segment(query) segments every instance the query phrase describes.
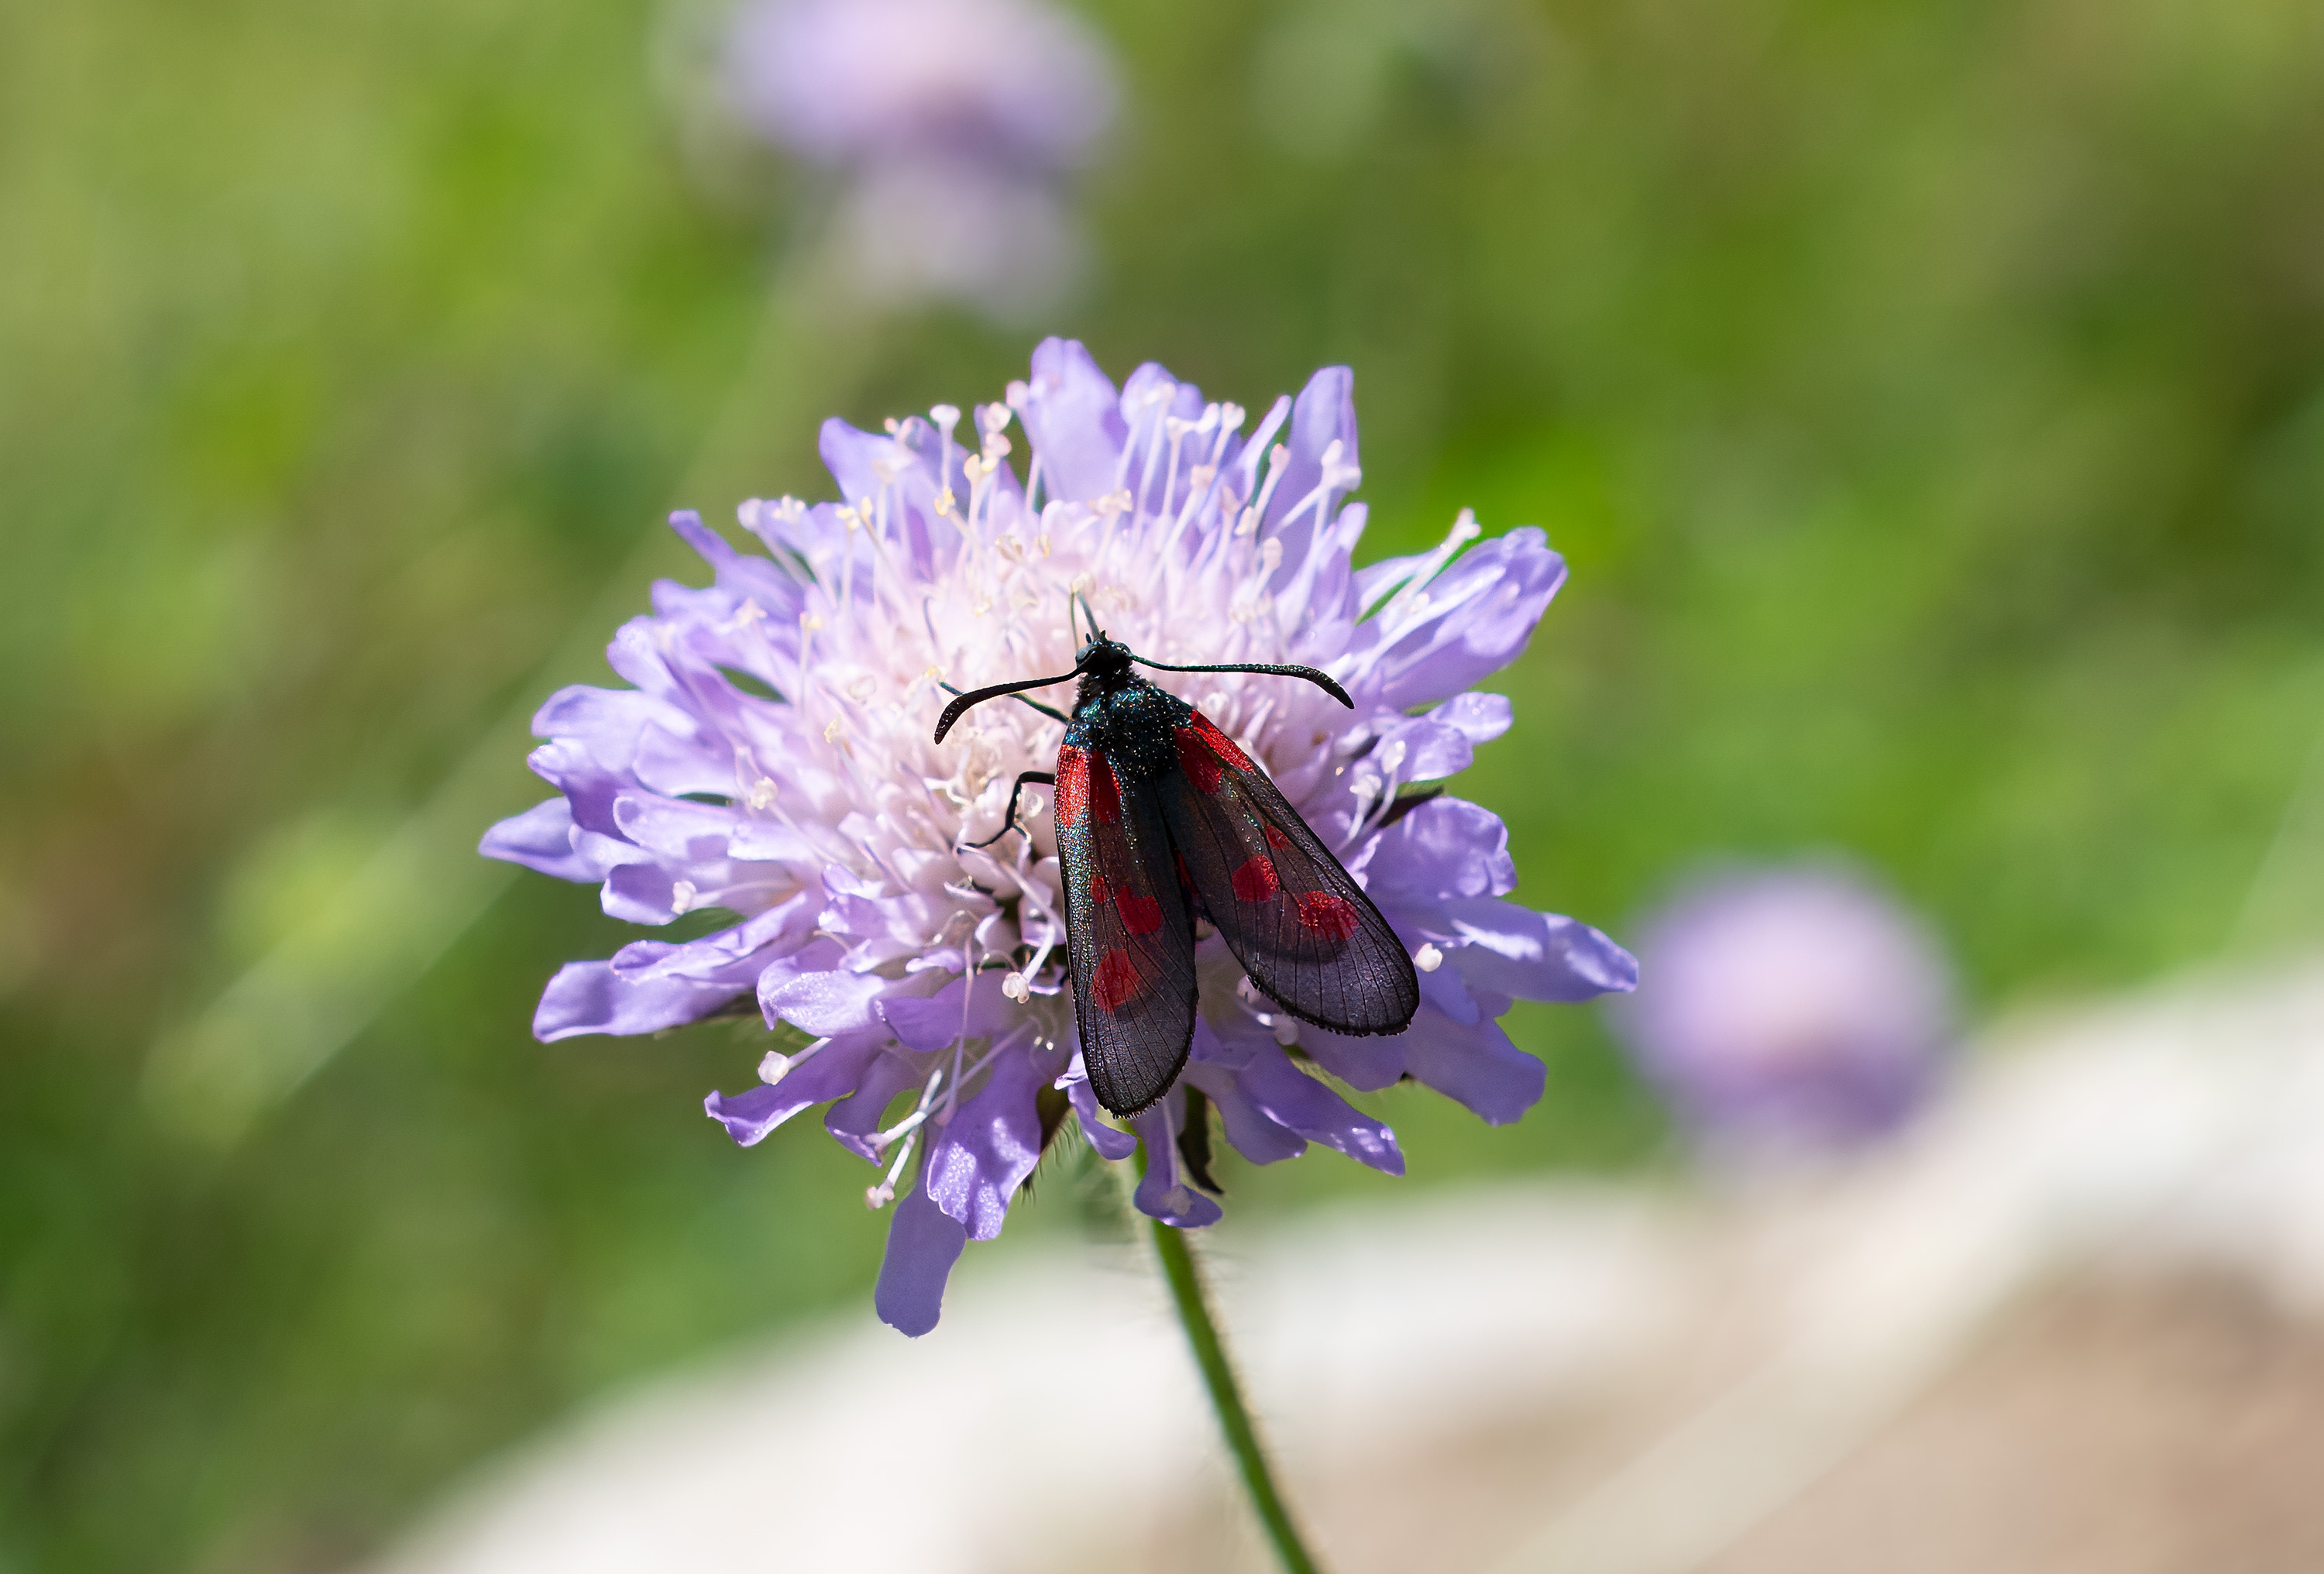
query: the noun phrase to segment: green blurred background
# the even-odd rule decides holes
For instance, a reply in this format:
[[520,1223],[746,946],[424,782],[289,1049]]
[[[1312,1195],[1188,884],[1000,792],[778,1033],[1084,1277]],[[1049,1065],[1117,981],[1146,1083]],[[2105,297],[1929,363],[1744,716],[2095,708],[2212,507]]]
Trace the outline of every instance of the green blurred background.
[[[805,1124],[745,1154],[699,1113],[704,1091],[748,1084],[761,1045],[746,1028],[536,1045],[529,1011],[556,964],[622,942],[586,889],[456,872],[485,821],[535,799],[508,716],[603,665],[586,657],[685,555],[659,536],[664,509],[826,488],[813,465],[813,425],[992,397],[1047,330],[1081,336],[1118,377],[1147,357],[1254,407],[1329,361],[1355,366],[1375,556],[1434,539],[1465,503],[1492,529],[1542,523],[1575,574],[1508,686],[1520,719],[1462,788],[1508,816],[1529,899],[1616,930],[1701,856],[1840,848],[1882,870],[1949,934],[1978,1014],[2296,943],[2324,928],[2324,13],[2304,0],[2037,0],[2019,5],[1758,0],[1091,7],[1123,56],[1129,108],[1085,194],[1096,262],[1084,294],[1035,330],[937,312],[878,321],[803,309],[789,279],[803,183],[701,133],[684,42],[701,20],[634,0],[88,0],[0,5],[0,1569],[326,1570],[374,1547],[460,1469],[611,1385],[811,1314],[864,1319],[885,1222],[861,1206],[867,1172]],[[1530,1009],[1511,1026],[1550,1065],[1550,1098],[1520,1127],[1488,1131],[1434,1099],[1382,1094],[1414,1173],[1392,1183],[1326,1155],[1229,1180],[1233,1220],[1495,1172],[1655,1167],[1666,1139],[1591,1011]],[[226,1119],[201,1116],[201,1083],[154,1069],[220,992],[269,955],[370,983],[345,1050]],[[1070,1184],[1019,1210],[1012,1237],[1081,1228]],[[470,925],[413,935],[442,881]]]

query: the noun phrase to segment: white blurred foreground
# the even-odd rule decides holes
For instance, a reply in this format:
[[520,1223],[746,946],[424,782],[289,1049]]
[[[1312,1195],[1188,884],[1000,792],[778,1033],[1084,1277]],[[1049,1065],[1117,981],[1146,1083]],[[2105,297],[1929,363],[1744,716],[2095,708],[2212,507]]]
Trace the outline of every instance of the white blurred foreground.
[[[1403,1207],[1324,1215],[1282,1237],[1224,1236],[1212,1255],[1231,1339],[1297,1506],[1340,1574],[1426,1569],[1665,1574],[1691,1569],[2324,1568],[2324,1506],[2296,1478],[2324,1431],[2324,970],[2202,983],[2007,1033],[1973,1056],[1951,1100],[1904,1141],[1852,1168],[1716,1210],[1642,1192],[1550,1186],[1424,1196]],[[936,1333],[910,1343],[864,1320],[634,1397],[490,1476],[374,1569],[374,1574],[595,1574],[599,1571],[1263,1569],[1185,1350],[1145,1260],[1078,1250],[957,1284]],[[2193,1461],[2223,1476],[2202,1493],[2149,1492],[2139,1473],[2185,1473]],[[2241,1451],[2291,1464],[2284,1491],[2233,1465]],[[2199,1323],[2192,1388],[2163,1381]],[[2107,1436],[2031,1436],[2080,1425]],[[2185,1285],[2233,1287],[2190,1302]]]

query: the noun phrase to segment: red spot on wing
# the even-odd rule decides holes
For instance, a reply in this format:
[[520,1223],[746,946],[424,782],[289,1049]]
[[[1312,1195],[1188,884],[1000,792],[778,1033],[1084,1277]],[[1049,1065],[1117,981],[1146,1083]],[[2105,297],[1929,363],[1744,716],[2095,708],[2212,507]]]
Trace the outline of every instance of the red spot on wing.
[[1117,891],[1115,899],[1125,928],[1133,934],[1149,934],[1159,930],[1162,921],[1162,909],[1155,897],[1124,887]]
[[1340,896],[1322,891],[1310,891],[1301,895],[1298,901],[1298,919],[1305,927],[1329,939],[1344,940],[1353,936],[1360,927],[1360,919],[1352,905]]
[[1060,746],[1056,769],[1055,819],[1060,828],[1069,828],[1080,824],[1087,809],[1090,793],[1090,777],[1087,757],[1083,750],[1070,746]]
[[1262,827],[1266,840],[1270,847],[1279,849],[1291,845],[1291,840],[1286,833],[1272,824],[1265,824]]
[[1092,875],[1090,889],[1091,900],[1093,906],[1102,907],[1110,899],[1110,888],[1104,876],[1101,873]]
[[1194,715],[1192,725],[1219,760],[1232,769],[1248,771],[1253,769],[1250,759],[1205,716],[1197,711]]
[[[1279,888],[1278,877],[1271,861],[1264,857],[1253,857],[1235,869],[1230,879],[1235,897],[1243,901],[1257,902],[1271,898]],[[1302,917],[1305,922],[1305,906],[1303,902]]]
[[1108,759],[1102,752],[1088,757],[1088,800],[1100,823],[1117,823],[1121,817],[1121,805],[1118,787]]
[[1138,995],[1144,988],[1144,981],[1127,950],[1118,948],[1107,952],[1099,962],[1092,980],[1092,994],[1094,1005],[1111,1014]]
[[1175,728],[1175,739],[1182,769],[1196,791],[1206,796],[1217,791],[1222,775],[1219,760],[1199,732],[1193,725]]

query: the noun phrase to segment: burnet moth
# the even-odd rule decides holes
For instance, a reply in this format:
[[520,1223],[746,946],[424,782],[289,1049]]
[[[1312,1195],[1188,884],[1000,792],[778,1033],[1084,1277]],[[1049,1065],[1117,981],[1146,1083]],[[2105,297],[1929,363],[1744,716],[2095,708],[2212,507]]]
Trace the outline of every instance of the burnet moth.
[[1002,829],[977,847],[1016,831],[1019,798],[1028,783],[1053,786],[1056,832],[1065,878],[1068,956],[1084,1061],[1097,1100],[1119,1117],[1142,1112],[1169,1090],[1189,1056],[1196,1012],[1195,919],[1212,923],[1259,991],[1287,1015],[1339,1035],[1388,1035],[1406,1030],[1419,1007],[1418,977],[1406,948],[1371,900],[1254,761],[1198,710],[1132,670],[1252,673],[1305,678],[1352,709],[1353,701],[1330,676],[1308,667],[1280,665],[1173,666],[1142,658],[1100,630],[1084,603],[1090,634],[1069,673],[960,693],[944,710],[934,734],[939,744],[966,710],[983,702],[1080,678],[1071,717],[1032,700],[1023,701],[1066,724],[1054,772],[1025,771],[1014,784]]

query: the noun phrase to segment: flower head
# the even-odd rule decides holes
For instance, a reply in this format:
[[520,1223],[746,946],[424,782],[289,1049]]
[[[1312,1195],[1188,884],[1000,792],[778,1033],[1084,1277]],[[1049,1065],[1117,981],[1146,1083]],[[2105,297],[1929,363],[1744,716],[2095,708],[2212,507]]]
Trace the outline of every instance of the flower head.
[[[609,914],[649,925],[708,907],[733,920],[698,940],[633,942],[609,961],[570,963],[549,985],[533,1024],[539,1036],[648,1032],[752,1006],[813,1042],[766,1058],[758,1087],[708,1098],[707,1110],[746,1146],[816,1104],[834,1137],[880,1168],[869,1201],[897,1207],[876,1302],[883,1318],[911,1333],[934,1326],[946,1275],[966,1240],[996,1235],[1011,1199],[1067,1120],[1109,1161],[1148,1147],[1139,1206],[1165,1222],[1198,1227],[1221,1216],[1201,1168],[1212,1109],[1234,1149],[1262,1164],[1323,1144],[1389,1174],[1403,1168],[1393,1134],[1333,1089],[1378,1090],[1409,1075],[1499,1124],[1538,1100],[1545,1073],[1498,1026],[1513,998],[1574,1001],[1634,983],[1631,958],[1591,927],[1504,900],[1516,879],[1500,820],[1478,805],[1411,787],[1454,775],[1511,720],[1507,699],[1470,689],[1519,652],[1565,573],[1536,529],[1483,541],[1466,513],[1435,551],[1355,569],[1351,557],[1363,527],[1350,373],[1328,368],[1257,422],[1148,364],[1118,391],[1077,343],[1047,340],[1002,402],[890,422],[885,434],[827,421],[820,445],[843,500],[751,502],[740,520],[764,551],[740,551],[687,512],[671,521],[715,570],[708,588],[657,584],[653,612],[622,629],[608,654],[630,689],[567,688],[542,707],[532,767],[561,794],[492,830],[483,851],[601,887]],[[1080,1061],[1064,959],[1063,888],[1047,806],[987,850],[964,846],[998,831],[1016,774],[1053,764],[1061,728],[1028,705],[987,703],[935,745],[931,725],[954,688],[1069,669],[1077,642],[1068,600],[1080,591],[1115,637],[1162,662],[1298,662],[1327,670],[1357,702],[1351,712],[1310,685],[1243,674],[1156,675],[1241,744],[1366,888],[1416,955],[1424,1001],[1409,1031],[1389,1038],[1340,1038],[1270,1011],[1214,934],[1198,946],[1202,1003],[1190,1063],[1171,1091],[1123,1130],[1102,1118]]]
[[1924,924],[1866,879],[1839,865],[1811,864],[1716,873],[1689,885],[1645,926],[1640,952],[1647,984],[1616,1017],[1637,1062],[1702,1143],[1715,1152],[1746,1157],[1776,1157],[1856,1145],[1895,1129],[1932,1088],[1951,1034],[1950,976],[1941,945]]
[[1038,0],[758,0],[738,14],[727,50],[728,94],[745,120],[767,140],[805,161],[844,174],[836,236],[853,283],[880,299],[949,296],[1005,311],[1037,303],[1061,286],[1074,265],[1080,243],[1061,199],[1062,177],[1087,161],[1114,113],[1117,92],[1111,60],[1099,40],[1072,14]]

